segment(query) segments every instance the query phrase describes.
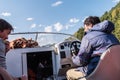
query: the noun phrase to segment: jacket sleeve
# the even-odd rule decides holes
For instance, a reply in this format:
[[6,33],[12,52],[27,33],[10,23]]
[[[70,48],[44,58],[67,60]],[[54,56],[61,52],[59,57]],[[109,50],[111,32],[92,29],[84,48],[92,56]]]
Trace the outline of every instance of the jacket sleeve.
[[[84,36],[81,42],[81,44],[79,52],[77,56],[73,56],[73,58],[72,59],[74,64],[81,66],[86,66],[88,64],[90,57],[92,53],[92,49],[91,45],[89,41],[90,40],[86,38],[88,37]],[[78,57],[79,57],[79,58],[78,59]]]

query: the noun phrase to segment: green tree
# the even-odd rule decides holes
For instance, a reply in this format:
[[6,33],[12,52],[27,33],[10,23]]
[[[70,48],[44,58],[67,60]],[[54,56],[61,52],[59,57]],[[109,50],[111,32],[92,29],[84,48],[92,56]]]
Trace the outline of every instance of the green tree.
[[84,34],[84,30],[85,29],[81,28],[73,35],[76,37],[80,40],[81,40]]

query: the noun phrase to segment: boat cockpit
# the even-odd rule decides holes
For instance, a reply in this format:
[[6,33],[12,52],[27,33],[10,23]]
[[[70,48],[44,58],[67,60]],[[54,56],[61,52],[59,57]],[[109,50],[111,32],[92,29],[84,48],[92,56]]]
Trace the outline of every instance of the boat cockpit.
[[[24,74],[28,76],[28,80],[62,80],[66,79],[66,77],[65,75],[67,70],[73,67],[76,67],[75,63],[74,65],[71,59],[72,56],[71,56],[73,52],[76,53],[78,53],[80,46],[80,40],[79,40],[72,35],[68,34],[60,33],[42,32],[26,32],[24,33],[14,33],[9,36],[9,40],[11,43],[11,50],[7,52],[6,59],[7,66],[7,70],[12,76],[19,77]],[[23,43],[29,43],[29,46],[27,45],[23,45]],[[32,46],[30,46],[31,43]],[[14,46],[13,44],[14,41]],[[16,43],[15,41],[16,39]],[[36,42],[38,43],[35,43]]]

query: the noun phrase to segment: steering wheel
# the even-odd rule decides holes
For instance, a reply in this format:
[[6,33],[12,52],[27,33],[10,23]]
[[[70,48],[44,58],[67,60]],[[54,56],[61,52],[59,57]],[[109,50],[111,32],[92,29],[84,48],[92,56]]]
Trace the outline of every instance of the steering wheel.
[[70,45],[70,51],[72,56],[74,55],[72,54],[77,55],[78,54],[81,42],[79,41],[73,41]]

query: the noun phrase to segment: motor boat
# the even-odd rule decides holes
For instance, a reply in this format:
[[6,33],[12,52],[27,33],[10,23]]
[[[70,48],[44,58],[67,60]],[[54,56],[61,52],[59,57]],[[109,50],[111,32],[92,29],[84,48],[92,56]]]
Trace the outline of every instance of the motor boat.
[[[73,51],[74,53],[78,53],[80,46],[80,40],[73,36],[74,35],[62,33],[46,32],[24,32],[22,33],[12,33],[9,37],[9,41],[11,42],[15,40],[15,39],[19,39],[23,38],[27,40],[31,40],[37,42],[38,44],[37,46],[29,47],[30,46],[25,47],[14,47],[8,51],[6,56],[7,72],[13,76],[15,77],[19,77],[22,75],[27,75],[28,79],[29,80],[66,80],[66,71],[71,68],[76,67],[75,63],[74,65],[71,59]],[[19,44],[19,46],[23,45],[21,44]],[[17,42],[16,44],[18,45]],[[22,41],[21,43],[23,43]]]
[[[79,50],[81,42],[80,41],[80,40],[73,36],[73,35],[61,33],[45,32],[27,32],[23,33],[14,33],[9,36],[9,41],[14,41],[15,39],[20,40],[20,39],[33,41],[31,43],[35,42],[34,41],[38,43],[36,46],[34,46],[14,47],[7,52],[6,58],[7,68],[7,72],[11,75],[15,77],[19,77],[23,75],[27,75],[28,79],[29,80],[67,80],[66,76],[66,72],[71,69],[74,68],[79,67],[74,64],[73,63],[71,57],[72,57],[72,53],[77,54]],[[116,44],[118,45],[114,45],[109,48],[101,55],[100,60],[95,70],[88,76],[79,77],[77,80],[120,80],[120,75],[119,77],[120,71],[120,59],[119,61],[120,55],[120,45]],[[9,75],[5,74],[5,71],[0,69],[0,73],[1,73],[6,76],[8,76]],[[9,77],[5,77],[3,78],[8,78],[4,80],[10,80],[10,78]],[[24,42],[19,42],[22,43]]]

